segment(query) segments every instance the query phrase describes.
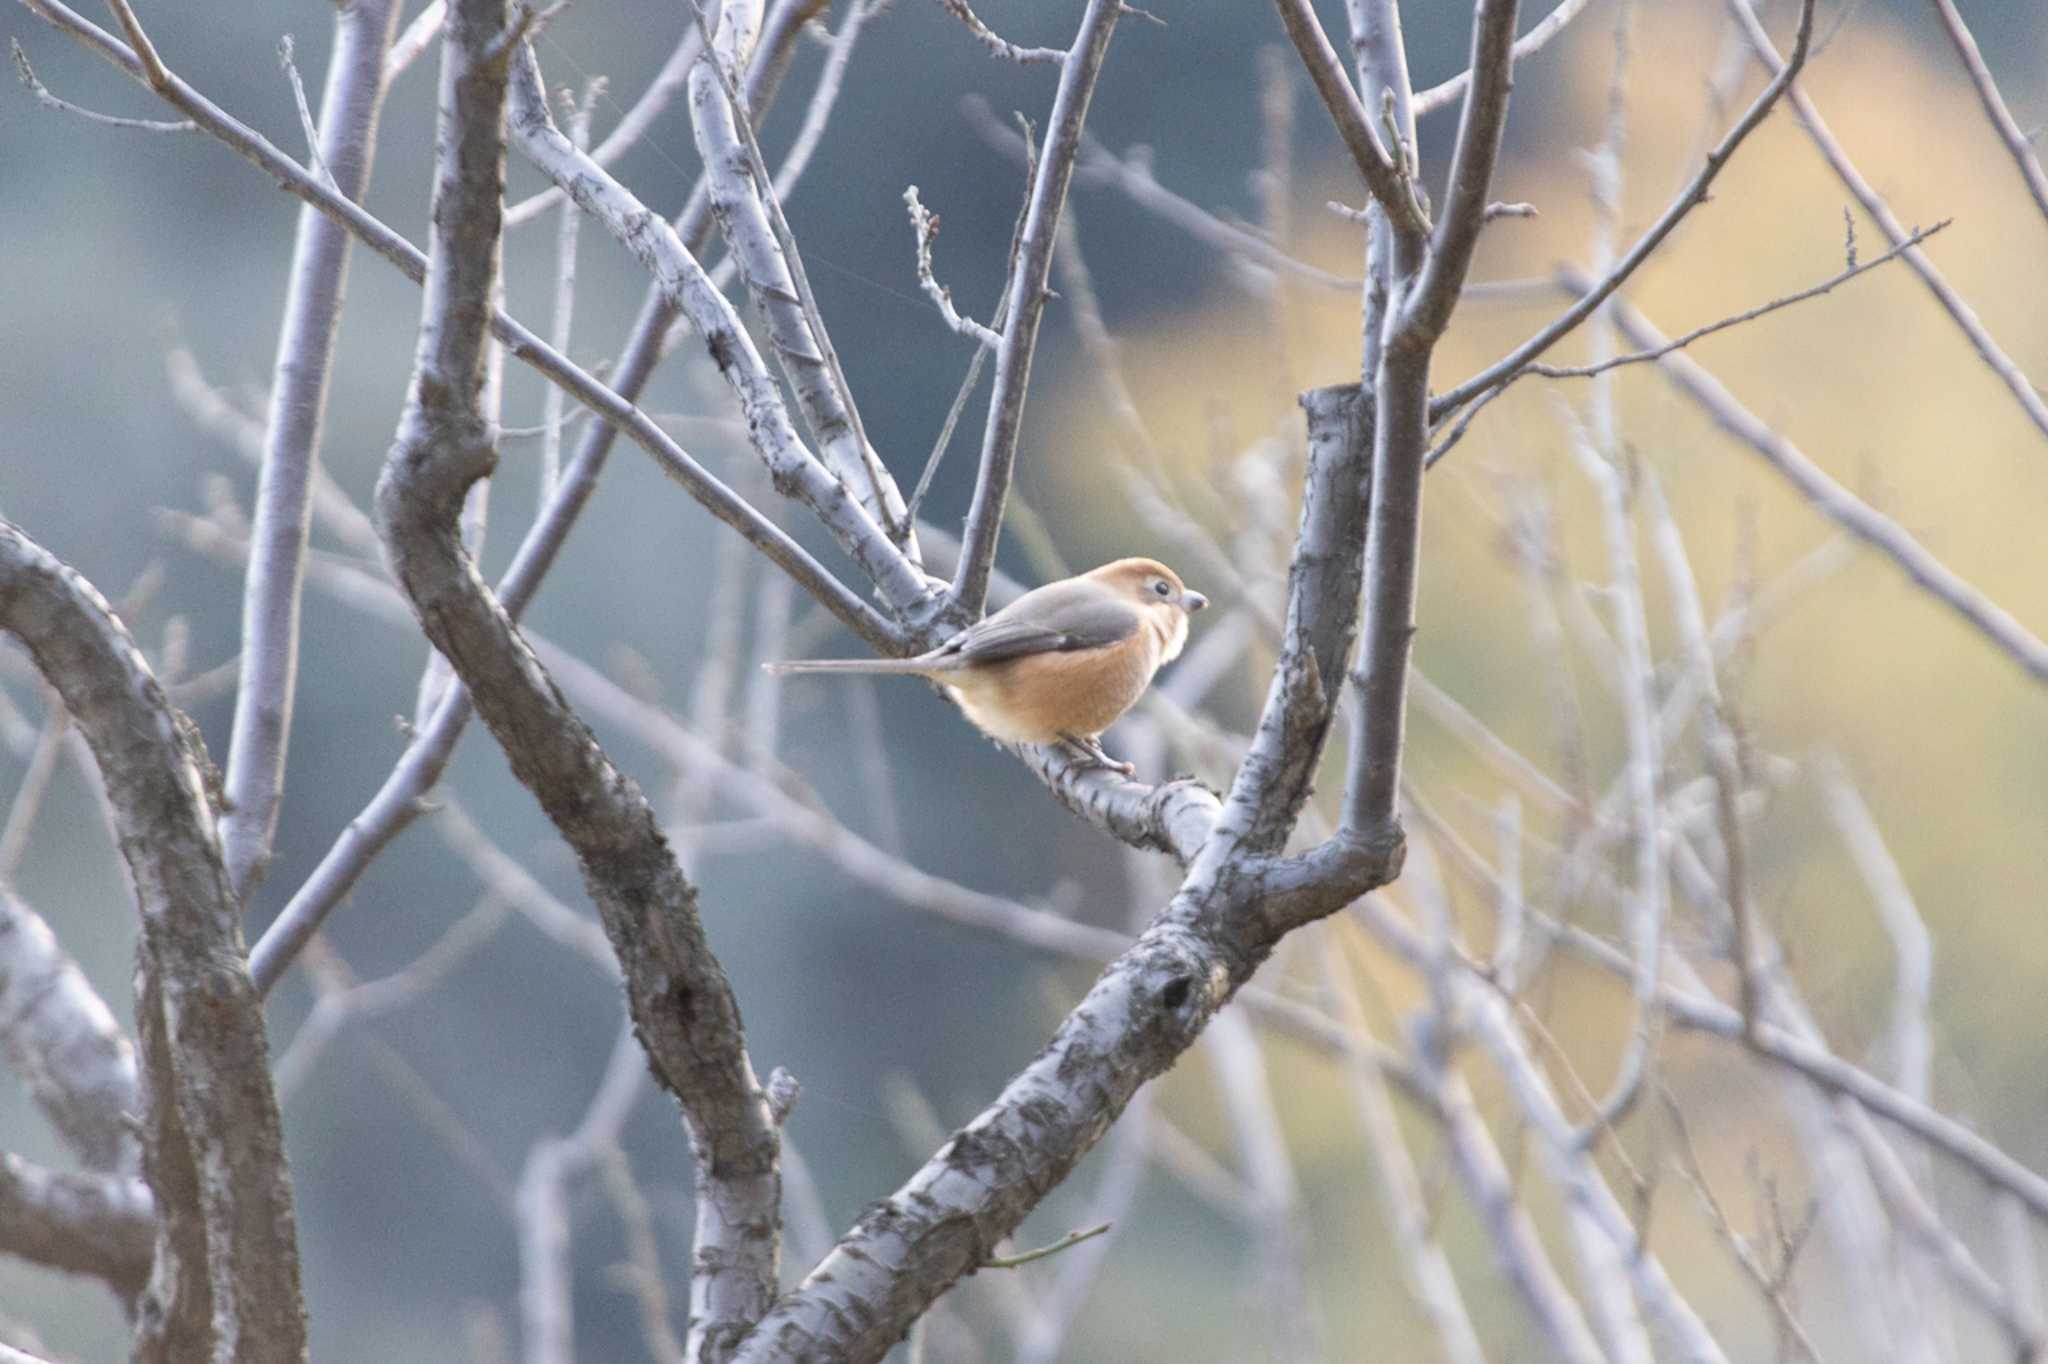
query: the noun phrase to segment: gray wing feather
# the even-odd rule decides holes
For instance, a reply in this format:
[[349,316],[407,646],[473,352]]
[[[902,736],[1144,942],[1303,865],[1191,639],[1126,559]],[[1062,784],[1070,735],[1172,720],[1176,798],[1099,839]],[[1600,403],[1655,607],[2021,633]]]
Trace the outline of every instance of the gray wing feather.
[[1099,648],[1128,639],[1140,626],[1138,610],[1091,582],[1067,580],[1035,589],[1001,610],[950,639],[935,653],[968,662],[985,663],[1040,653]]

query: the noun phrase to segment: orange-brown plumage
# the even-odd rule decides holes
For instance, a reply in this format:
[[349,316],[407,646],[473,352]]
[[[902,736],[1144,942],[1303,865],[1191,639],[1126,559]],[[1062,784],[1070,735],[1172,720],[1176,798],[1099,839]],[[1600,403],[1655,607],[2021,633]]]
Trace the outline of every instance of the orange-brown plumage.
[[767,665],[772,671],[886,673],[924,676],[947,686],[973,724],[999,741],[1029,743],[1075,742],[1106,762],[1095,739],[1138,700],[1161,665],[1177,656],[1186,642],[1189,613],[1206,606],[1206,597],[1188,590],[1172,570],[1149,558],[1127,558],[1034,590],[926,654],[902,660],[801,660]]

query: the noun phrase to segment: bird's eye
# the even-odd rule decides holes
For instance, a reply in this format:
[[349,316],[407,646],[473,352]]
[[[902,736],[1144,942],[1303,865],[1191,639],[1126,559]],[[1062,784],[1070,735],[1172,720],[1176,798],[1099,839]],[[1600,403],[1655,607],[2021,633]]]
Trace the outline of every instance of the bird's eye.
[[1163,598],[1170,596],[1171,592],[1170,586],[1163,580],[1156,580],[1153,584],[1153,590],[1155,594]]

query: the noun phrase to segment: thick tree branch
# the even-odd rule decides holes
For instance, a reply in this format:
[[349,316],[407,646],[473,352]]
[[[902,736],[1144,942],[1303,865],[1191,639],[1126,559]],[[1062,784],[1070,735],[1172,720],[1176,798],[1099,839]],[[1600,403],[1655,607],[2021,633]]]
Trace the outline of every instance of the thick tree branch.
[[498,261],[504,145],[502,115],[510,53],[504,51],[505,0],[463,0],[454,7],[444,53],[434,246],[411,396],[377,493],[376,514],[394,568],[429,638],[455,668],[518,775],[574,850],[622,969],[630,1014],[658,1078],[681,1102],[696,1158],[698,1222],[692,1294],[691,1355],[715,1360],[766,1309],[775,1289],[779,1215],[778,1141],[767,1100],[747,1058],[736,1000],[703,935],[695,897],[636,785],[610,765],[587,728],[567,707],[501,607],[479,580],[456,528],[463,497],[494,463],[491,435],[478,416],[484,341]]
[[170,707],[126,630],[92,586],[9,524],[0,521],[0,626],[21,640],[60,695],[95,755],[143,920],[138,1014],[149,1107],[145,1168],[160,1209],[158,1270],[142,1312],[140,1358],[170,1358],[196,1344],[233,1356],[288,1361],[305,1356],[305,1326],[292,1202],[258,996],[245,970],[237,904],[228,885],[205,781],[205,755],[191,723]]
[[1280,851],[1312,791],[1358,630],[1358,607],[1373,494],[1369,454],[1375,416],[1373,400],[1355,384],[1308,391],[1300,399],[1306,415],[1308,450],[1297,545],[1289,571],[1288,611],[1281,633],[1281,649],[1260,722],[1231,793],[1220,827],[1262,856]]
[[1038,777],[1065,808],[1131,846],[1165,852],[1183,865],[1192,861],[1212,831],[1223,806],[1215,793],[1197,781],[1184,779],[1153,786],[1124,777],[1097,764],[1078,761],[1062,747],[1020,746],[1011,750]]
[[[1281,933],[1256,912],[1262,889],[1240,862],[1204,855],[1171,905],[1101,977],[1037,1059],[890,1198],[872,1207],[824,1260],[744,1340],[733,1359],[740,1364],[822,1359],[862,1364],[878,1361],[941,1292],[985,1263],[994,1249],[1103,1136],[1141,1085],[1171,1066],[1271,951]],[[1388,866],[1364,858],[1342,884],[1324,888],[1334,903],[1386,878]]]

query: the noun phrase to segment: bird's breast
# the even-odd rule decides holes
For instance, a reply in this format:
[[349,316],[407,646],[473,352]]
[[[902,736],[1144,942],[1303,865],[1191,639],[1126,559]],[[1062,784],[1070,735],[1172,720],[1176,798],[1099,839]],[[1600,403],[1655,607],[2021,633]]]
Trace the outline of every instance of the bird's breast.
[[1101,734],[1142,695],[1160,661],[1160,639],[1153,631],[1142,628],[1127,641],[1099,648],[1034,654],[942,675],[938,679],[952,689],[969,720],[992,737],[1003,742],[1052,743],[1065,736],[1092,737]]

